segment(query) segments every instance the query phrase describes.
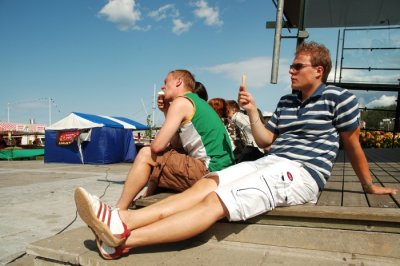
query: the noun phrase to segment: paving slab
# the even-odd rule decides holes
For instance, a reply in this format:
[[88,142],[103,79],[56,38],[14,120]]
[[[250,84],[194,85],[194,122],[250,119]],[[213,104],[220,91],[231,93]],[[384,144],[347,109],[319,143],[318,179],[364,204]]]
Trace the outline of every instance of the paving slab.
[[87,188],[91,192],[99,196],[104,194],[103,200],[111,203],[116,202],[131,164],[127,163],[104,165],[46,164],[42,161],[28,160],[20,161],[0,161],[0,265],[6,264],[25,252],[27,246],[32,242],[55,235],[66,227],[70,229],[79,228],[85,224],[77,217],[73,195],[75,187],[80,186]]

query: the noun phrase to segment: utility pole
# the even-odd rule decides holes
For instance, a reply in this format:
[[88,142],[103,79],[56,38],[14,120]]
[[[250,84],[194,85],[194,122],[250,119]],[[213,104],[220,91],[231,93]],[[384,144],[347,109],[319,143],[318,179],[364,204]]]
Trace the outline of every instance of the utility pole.
[[49,97],[48,96],[48,101],[49,115],[49,126],[50,126],[52,122],[51,119],[52,114],[51,113],[51,106],[52,102],[51,104],[52,99]]

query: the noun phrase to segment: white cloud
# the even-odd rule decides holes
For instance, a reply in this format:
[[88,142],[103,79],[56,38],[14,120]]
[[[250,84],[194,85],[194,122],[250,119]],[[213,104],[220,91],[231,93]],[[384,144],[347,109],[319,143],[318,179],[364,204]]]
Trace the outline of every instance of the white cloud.
[[175,8],[175,5],[173,4],[168,4],[161,7],[154,11],[149,12],[149,17],[150,17],[157,21],[160,21],[167,18],[167,17],[171,17],[175,18],[179,16],[179,10]]
[[143,28],[136,25],[136,24],[141,18],[141,13],[135,6],[135,0],[108,0],[108,3],[99,11],[99,15],[105,17],[109,21],[116,24],[118,29],[122,31],[126,31],[131,29],[138,30],[144,30],[142,31],[148,30],[150,26]]
[[[271,70],[271,65],[272,59],[269,57],[256,57],[248,59],[241,61],[228,63],[202,68],[202,70],[215,74],[220,74],[227,78],[232,80],[240,84],[242,75],[246,73],[247,79],[247,86],[253,88],[264,88],[269,85],[269,81]],[[288,69],[288,65],[285,59],[281,59],[279,74],[279,83],[284,85],[290,88],[290,80],[288,72],[286,69]]]
[[[147,31],[151,29],[150,25],[143,27],[138,25],[138,22],[142,20],[142,14],[137,5],[137,0],[109,0],[97,14],[102,17],[115,24],[119,30],[124,31],[132,30]],[[185,22],[180,16],[180,13],[175,4],[165,4],[157,9],[149,12],[147,16],[157,22],[167,19],[172,19],[173,26],[172,31],[174,34],[179,35],[190,30],[192,23],[188,21]],[[204,21],[205,25],[210,26],[222,26],[223,22],[219,16],[219,11],[217,7],[210,7],[207,1],[203,0],[198,0],[192,4],[195,8],[194,15]]]
[[173,19],[173,27],[172,31],[177,35],[179,35],[185,32],[189,31],[189,30],[193,23],[187,22],[186,23],[180,19]]
[[359,104],[359,108],[365,108],[366,106],[366,99],[362,96],[357,95],[357,93],[353,92],[356,96]]
[[396,96],[392,96],[382,95],[380,98],[373,100],[365,105],[367,106],[365,107],[369,108],[384,107],[397,104],[396,103]]
[[221,26],[223,25],[223,21],[219,19],[219,12],[218,8],[209,7],[207,2],[203,0],[201,0],[194,3],[194,4],[197,8],[194,12],[194,13],[197,17],[205,20],[205,24],[209,26]]

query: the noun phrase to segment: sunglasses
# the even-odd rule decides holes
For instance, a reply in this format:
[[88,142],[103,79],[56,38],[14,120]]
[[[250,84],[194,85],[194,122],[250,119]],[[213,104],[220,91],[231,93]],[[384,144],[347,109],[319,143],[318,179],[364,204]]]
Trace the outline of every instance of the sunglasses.
[[288,67],[291,69],[296,70],[294,71],[299,71],[303,68],[309,66],[313,67],[313,65],[311,64],[295,63],[296,64],[292,64]]

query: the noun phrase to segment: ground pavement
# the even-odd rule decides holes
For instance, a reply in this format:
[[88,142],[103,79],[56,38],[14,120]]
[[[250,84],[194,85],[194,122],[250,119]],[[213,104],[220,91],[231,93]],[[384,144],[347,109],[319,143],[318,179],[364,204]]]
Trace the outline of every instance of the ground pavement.
[[103,199],[111,203],[115,202],[121,191],[125,178],[130,166],[128,163],[105,165],[46,164],[42,161],[25,160],[21,161],[0,161],[0,264],[4,265],[25,252],[27,245],[35,241],[56,235],[72,222],[68,229],[78,228],[84,225],[80,218],[76,218],[76,209],[73,196],[75,187],[82,186],[86,188],[92,193],[100,196],[105,193]]
[[[77,216],[72,194],[76,186],[83,186],[92,193],[101,196],[108,203],[116,202],[131,164],[93,165],[45,164],[41,161],[0,161],[0,263],[5,264],[11,261],[10,266],[23,265],[59,265],[70,264],[93,265],[192,265],[355,265],[400,265],[400,224],[399,194],[394,197],[365,195],[346,158],[339,155],[332,175],[325,192],[321,193],[317,206],[298,206],[281,208],[242,223],[217,223],[199,237],[179,243],[136,249],[126,256],[116,261],[105,261],[100,257],[94,244],[92,233]],[[400,150],[371,150],[367,151],[374,182],[400,188]],[[149,199],[142,204],[152,204],[153,200]],[[13,260],[26,252],[30,254]]]

